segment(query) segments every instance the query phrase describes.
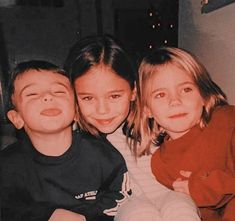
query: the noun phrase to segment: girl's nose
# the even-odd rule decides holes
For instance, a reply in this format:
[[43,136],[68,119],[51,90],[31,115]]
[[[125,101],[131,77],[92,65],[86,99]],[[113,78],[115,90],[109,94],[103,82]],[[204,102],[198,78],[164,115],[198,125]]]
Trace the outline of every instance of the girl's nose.
[[171,95],[169,101],[170,106],[176,106],[181,104],[181,100],[179,95],[177,94],[173,94],[175,95]]
[[108,112],[109,110],[109,105],[104,101],[106,100],[100,100],[99,102],[98,100],[97,108],[97,112],[100,114],[104,114]]

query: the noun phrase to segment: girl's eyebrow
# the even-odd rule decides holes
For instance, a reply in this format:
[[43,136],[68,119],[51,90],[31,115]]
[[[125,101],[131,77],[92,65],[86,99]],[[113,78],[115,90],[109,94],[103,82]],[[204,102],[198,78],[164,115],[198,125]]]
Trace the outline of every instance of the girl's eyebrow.
[[118,89],[116,90],[112,90],[107,93],[120,93],[125,91],[122,89]]
[[76,92],[77,95],[92,95],[92,93],[84,92]]
[[[181,86],[187,84],[195,85],[195,83],[191,81],[185,81],[183,82],[182,82],[176,85],[177,86]],[[159,88],[154,89],[151,93],[155,93],[157,91],[168,89],[165,87],[161,87]]]
[[[125,91],[121,89],[122,90],[113,90],[106,92],[110,94],[111,93],[121,93]],[[77,92],[78,95],[91,95],[95,93],[87,92]]]
[[[182,86],[186,84],[190,84],[195,86],[195,83],[190,81],[184,81],[186,82],[182,82],[177,85],[178,86]],[[151,94],[153,94],[159,91],[165,90],[168,88],[164,87],[161,87],[163,88],[157,88],[152,91]]]
[[155,89],[150,93],[153,94],[159,91],[165,90],[167,88],[158,88],[156,89]]

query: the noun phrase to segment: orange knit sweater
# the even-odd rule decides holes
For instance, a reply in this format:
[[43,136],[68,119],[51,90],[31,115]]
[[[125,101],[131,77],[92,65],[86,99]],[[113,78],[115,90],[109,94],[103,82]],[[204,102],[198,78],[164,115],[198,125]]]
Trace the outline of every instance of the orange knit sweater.
[[151,165],[153,174],[155,175],[156,179],[169,188],[173,189],[172,184],[179,177],[186,179],[180,176],[179,172],[180,170],[191,171],[192,173],[189,179],[189,191],[196,204],[201,210],[203,220],[210,221],[221,220],[221,217],[225,216],[230,218],[228,220],[235,220],[235,106],[227,106],[219,107],[214,111],[211,119],[208,125],[203,129],[196,126],[189,131],[188,133],[177,139],[169,141],[165,141],[152,157]]

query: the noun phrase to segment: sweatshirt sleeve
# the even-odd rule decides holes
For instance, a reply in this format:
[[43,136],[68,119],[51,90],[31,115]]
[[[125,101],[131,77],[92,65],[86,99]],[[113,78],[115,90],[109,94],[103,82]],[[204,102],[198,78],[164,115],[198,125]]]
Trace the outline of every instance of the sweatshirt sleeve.
[[30,186],[30,181],[25,175],[27,170],[26,169],[23,162],[23,157],[18,155],[18,153],[14,152],[12,160],[7,160],[8,152],[12,150],[9,149],[6,153],[0,152],[0,185],[1,207],[1,218],[0,220],[5,221],[44,221],[49,219],[49,218],[56,208],[43,202],[35,203],[26,187],[29,183]]
[[196,203],[200,207],[207,207],[218,208],[226,204],[232,198],[235,196],[235,133],[233,132],[231,139],[230,148],[228,148],[227,168],[223,169],[215,169],[211,171],[205,171],[201,170],[196,173],[192,174],[189,179],[189,190],[190,194]]
[[218,208],[226,204],[229,200],[235,196],[235,176],[229,171],[218,170],[214,170],[209,172],[201,171],[195,174],[192,174],[190,178],[189,179],[189,190],[190,194],[198,207],[207,207]]
[[[106,221],[114,219],[112,218],[116,215],[118,207],[126,201],[130,194],[129,181],[128,174],[125,165],[120,165],[115,169],[105,181],[99,190],[96,196],[96,200],[92,202],[84,202],[76,207],[64,208],[77,213],[85,215],[87,221],[102,220]],[[36,202],[30,198],[30,194],[25,192],[24,188],[20,188],[21,184],[23,185],[22,179],[18,179],[16,186],[12,183],[11,187],[3,187],[4,183],[1,183],[1,211],[2,221],[26,221],[43,221],[48,220],[56,208],[55,209],[55,205],[51,205],[47,203],[43,202]]]
[[48,220],[56,208],[53,208],[52,205],[45,205],[45,203],[33,203],[33,202],[30,198],[29,194],[16,187],[16,189],[12,189],[1,187],[1,220],[4,221],[26,221],[24,220],[31,221],[43,221]]

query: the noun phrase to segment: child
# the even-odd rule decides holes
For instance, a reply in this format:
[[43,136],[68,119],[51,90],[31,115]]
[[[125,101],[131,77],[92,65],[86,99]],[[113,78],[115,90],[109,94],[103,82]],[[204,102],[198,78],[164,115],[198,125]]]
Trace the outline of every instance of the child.
[[164,221],[168,220],[183,221],[200,221],[196,207],[190,197],[181,193],[177,193],[166,188],[160,184],[156,185],[156,181],[151,172],[150,167],[150,155],[141,157],[136,160],[129,148],[122,130],[128,116],[129,120],[133,118],[133,114],[128,115],[130,111],[135,109],[136,90],[135,87],[136,71],[127,54],[111,37],[107,36],[99,37],[88,37],[80,41],[73,46],[69,54],[65,64],[65,68],[70,73],[76,92],[80,117],[78,123],[80,128],[101,137],[105,134],[106,138],[119,150],[125,159],[127,165],[131,183],[132,195],[127,203],[119,208],[114,220],[123,221],[141,221],[145,220],[152,221]]
[[75,117],[75,102],[73,90],[65,72],[53,64],[43,61],[34,60],[20,63],[14,70],[9,93],[11,97],[12,107],[7,114],[9,119],[17,129],[24,128],[25,133],[20,140],[4,149],[1,153],[1,208],[3,221],[26,220],[43,220],[58,221],[62,220],[79,221],[87,220],[98,221],[112,220],[119,205],[127,197],[129,189],[126,185],[127,173],[125,163],[121,155],[110,145],[86,133],[72,132],[71,125]]
[[142,114],[141,120],[134,130],[140,131],[141,142],[142,144],[140,152],[148,152],[151,142],[156,143],[156,137],[165,133],[165,138],[159,149],[154,153],[151,163],[152,170],[157,180],[167,187],[190,195],[195,201],[201,212],[202,220],[209,221],[223,220],[230,221],[235,220],[235,166],[234,162],[235,156],[235,107],[228,105],[225,95],[221,89],[214,83],[203,65],[198,62],[196,58],[189,53],[181,49],[168,47],[157,49],[143,59],[139,69],[140,79],[140,90],[141,96],[140,103]]

